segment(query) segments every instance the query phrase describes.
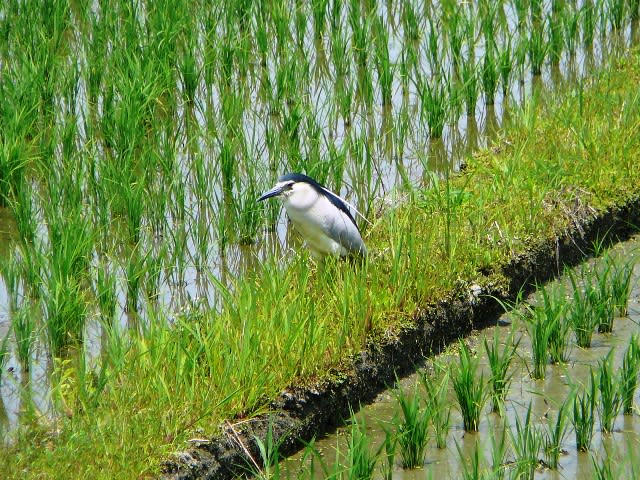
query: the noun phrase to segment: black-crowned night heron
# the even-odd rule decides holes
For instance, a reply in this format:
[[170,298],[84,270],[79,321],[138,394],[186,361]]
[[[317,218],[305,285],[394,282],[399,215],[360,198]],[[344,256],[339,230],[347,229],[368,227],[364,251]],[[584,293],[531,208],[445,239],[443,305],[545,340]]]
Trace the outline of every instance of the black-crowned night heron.
[[348,203],[337,195],[324,187],[313,179],[305,175],[297,173],[290,173],[280,177],[276,185],[256,200],[261,201],[273,197],[281,198],[289,218],[297,231],[301,234],[314,256],[321,257],[326,255],[345,256],[353,255],[366,256],[366,248],[356,223],[348,207]]

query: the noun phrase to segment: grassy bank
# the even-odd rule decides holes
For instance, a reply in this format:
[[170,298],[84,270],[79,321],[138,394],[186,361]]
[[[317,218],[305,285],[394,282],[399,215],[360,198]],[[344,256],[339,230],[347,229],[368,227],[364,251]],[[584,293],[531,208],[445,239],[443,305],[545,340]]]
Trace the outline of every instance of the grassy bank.
[[16,434],[15,444],[0,453],[0,477],[136,477],[156,472],[162,458],[183,446],[186,439],[213,435],[224,418],[243,418],[259,412],[268,400],[292,382],[317,380],[332,369],[339,372],[366,341],[384,336],[410,321],[417,310],[465,283],[502,281],[500,268],[510,258],[544,238],[555,237],[574,222],[638,195],[640,184],[640,58],[636,51],[582,86],[556,98],[534,99],[523,108],[512,110],[513,125],[492,147],[469,158],[463,175],[433,181],[431,188],[411,191],[408,202],[380,215],[365,236],[372,256],[364,267],[330,264],[318,268],[301,256],[284,265],[272,259],[228,288],[218,285],[225,304],[221,312],[196,308],[179,313],[170,329],[160,309],[153,312],[138,334],[124,337],[114,328],[103,328],[103,358],[90,362],[82,355],[54,362],[51,400],[65,414],[49,424],[27,405],[26,423]]

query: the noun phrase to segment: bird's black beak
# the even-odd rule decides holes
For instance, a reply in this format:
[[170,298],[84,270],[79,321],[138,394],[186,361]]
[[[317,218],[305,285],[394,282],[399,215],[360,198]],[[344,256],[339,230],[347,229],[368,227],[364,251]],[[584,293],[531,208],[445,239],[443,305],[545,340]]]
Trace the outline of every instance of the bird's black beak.
[[258,202],[280,195],[283,191],[284,186],[278,185],[266,192],[257,199],[257,203]]

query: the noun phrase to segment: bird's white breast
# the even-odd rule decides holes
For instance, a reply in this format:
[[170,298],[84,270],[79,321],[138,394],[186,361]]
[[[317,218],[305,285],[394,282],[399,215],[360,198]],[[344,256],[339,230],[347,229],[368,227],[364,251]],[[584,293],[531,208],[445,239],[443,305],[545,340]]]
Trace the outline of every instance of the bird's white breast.
[[351,222],[344,213],[340,211],[324,196],[320,194],[311,186],[304,184],[295,184],[290,193],[283,198],[283,203],[288,215],[294,226],[306,241],[311,249],[315,254],[325,254],[344,255],[348,253],[344,247],[325,233],[336,219],[336,212],[340,212],[340,221]]

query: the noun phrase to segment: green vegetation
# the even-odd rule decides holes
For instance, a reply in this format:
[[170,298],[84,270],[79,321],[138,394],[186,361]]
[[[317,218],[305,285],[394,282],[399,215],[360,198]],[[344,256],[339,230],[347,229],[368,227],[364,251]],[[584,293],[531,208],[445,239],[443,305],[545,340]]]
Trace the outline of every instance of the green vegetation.
[[633,413],[634,397],[637,386],[638,376],[640,373],[640,345],[637,336],[633,335],[626,350],[623,358],[622,369],[620,372],[620,390],[622,397],[624,415],[629,415]]
[[500,351],[498,332],[495,331],[492,343],[489,343],[485,337],[484,342],[484,346],[491,371],[491,376],[489,381],[491,388],[492,408],[494,412],[500,412],[504,407],[504,401],[510,386],[513,374],[509,373],[509,369],[520,340],[513,342],[513,336],[514,332],[512,330],[507,340]]
[[559,462],[562,451],[562,444],[567,433],[567,418],[566,414],[567,402],[565,401],[560,406],[557,413],[555,424],[550,420],[546,430],[543,433],[543,448],[547,465],[551,469],[557,470],[559,466]]
[[424,456],[428,440],[427,434],[431,415],[431,410],[423,405],[420,397],[416,391],[413,395],[407,395],[400,389],[397,395],[397,399],[402,415],[394,420],[396,426],[398,443],[403,467],[408,468],[415,468],[421,466],[424,461]]
[[[415,186],[402,161],[418,158],[427,166],[437,164],[435,142],[425,141],[456,129],[463,103],[471,115],[481,103],[497,102],[498,73],[506,96],[519,91],[524,72],[545,70],[544,59],[573,54],[568,41],[551,40],[542,13],[520,1],[507,2],[519,18],[514,26],[499,12],[479,15],[480,4],[445,1],[431,12],[410,1],[383,16],[367,2],[242,2],[234,8],[199,0],[172,2],[60,2],[7,0],[0,8],[0,206],[9,240],[1,245],[0,264],[11,320],[11,348],[27,366],[36,346],[47,353],[49,411],[38,411],[28,397],[22,405],[28,412],[0,455],[0,477],[137,477],[157,473],[161,461],[197,432],[215,435],[223,418],[247,418],[264,411],[266,403],[291,382],[311,383],[331,371],[345,371],[354,352],[412,322],[418,306],[425,309],[444,295],[465,292],[471,282],[506,285],[501,270],[517,254],[566,232],[576,221],[636,197],[640,177],[638,132],[640,61],[634,52],[567,93],[536,95],[520,106],[508,105],[513,122],[490,147],[465,159],[466,173],[432,181],[430,187]],[[274,205],[258,210],[252,200],[274,177],[287,170],[305,171],[346,194],[373,223],[364,234],[372,254],[369,263],[348,268],[330,261],[316,269],[305,256],[284,253],[274,236],[263,241],[262,230],[275,230],[279,213]],[[638,10],[598,0],[581,19],[582,41],[592,43],[597,34],[622,29]],[[377,197],[387,186],[379,175],[383,161],[400,171],[408,203],[378,213]],[[88,355],[89,345],[100,343],[100,355]]]
[[533,424],[531,416],[531,403],[529,405],[523,422],[517,415],[515,419],[515,429],[510,429],[509,432],[511,437],[513,450],[515,458],[514,472],[515,478],[520,478],[532,480],[539,462],[538,457],[543,445],[543,436],[537,427]]
[[583,387],[581,391],[576,393],[573,399],[573,414],[571,419],[574,427],[576,442],[576,448],[580,451],[585,451],[589,450],[592,439],[596,416],[597,394],[597,381],[592,370],[590,371],[590,381],[588,386]]
[[459,348],[459,364],[452,364],[450,373],[454,390],[463,419],[464,429],[469,432],[473,432],[478,431],[481,416],[488,395],[483,373],[478,374],[478,362],[477,358],[473,357],[467,345],[461,340],[458,344]]

